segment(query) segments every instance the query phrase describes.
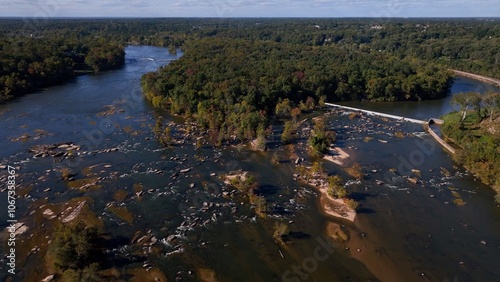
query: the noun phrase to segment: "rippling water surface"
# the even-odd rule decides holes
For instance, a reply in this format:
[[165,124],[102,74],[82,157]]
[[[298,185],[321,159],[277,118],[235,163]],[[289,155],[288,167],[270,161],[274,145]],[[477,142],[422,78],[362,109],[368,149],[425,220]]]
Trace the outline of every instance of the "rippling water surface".
[[[27,191],[18,202],[18,218],[29,226],[31,233],[39,222],[30,215],[42,201],[46,205],[63,203],[76,197],[89,197],[90,208],[104,224],[104,229],[116,239],[107,251],[121,269],[141,267],[145,259],[136,253],[149,253],[148,262],[158,267],[171,279],[194,282],[198,269],[212,269],[220,281],[281,281],[283,276],[294,281],[357,281],[369,279],[417,281],[489,281],[500,276],[497,263],[500,259],[500,208],[492,202],[493,193],[462,168],[456,166],[448,155],[417,125],[364,116],[352,120],[343,112],[329,112],[327,121],[337,133],[337,144],[351,156],[344,166],[360,163],[368,174],[362,182],[350,181],[348,189],[360,203],[360,213],[353,225],[320,214],[315,190],[302,186],[293,180],[294,163],[287,151],[270,141],[271,149],[265,153],[252,151],[243,146],[215,149],[206,146],[197,150],[192,141],[166,149],[156,141],[152,128],[160,114],[141,97],[139,79],[142,74],[154,70],[181,56],[171,54],[164,48],[144,46],[128,46],[125,68],[96,75],[81,76],[64,85],[26,96],[0,106],[2,148],[0,155],[3,164],[19,166],[19,190]],[[266,198],[271,212],[267,220],[257,218],[246,200],[224,184],[222,176],[234,170],[253,171],[260,185],[258,193]],[[437,101],[398,103],[348,103],[349,105],[416,118],[438,117],[450,110],[448,98]],[[351,239],[348,244],[337,244],[324,261],[307,261],[321,244],[327,222],[339,223]],[[70,161],[62,157],[35,157],[28,149],[35,145],[48,145],[69,141],[82,147]],[[98,178],[98,189],[74,190],[61,180],[59,170],[69,166],[77,173],[77,178]],[[272,240],[273,224],[277,220],[289,223],[292,234],[288,246],[280,247]],[[487,85],[459,77],[451,92],[484,90]],[[36,270],[44,270],[35,254],[27,259],[19,278],[28,278]],[[154,250],[136,243],[132,238],[150,233],[157,239]],[[128,222],[109,210],[111,206],[126,208],[134,218]],[[334,164],[325,163],[326,172],[347,176],[342,168]],[[296,155],[309,159],[302,146],[306,140],[299,138]],[[414,173],[410,169],[418,169],[421,175],[415,184],[406,179]],[[275,151],[282,162],[277,166],[270,162]],[[467,203],[458,207],[452,202],[458,195]],[[0,222],[6,222],[6,215],[4,209],[0,213]],[[294,272],[294,266],[302,266],[302,272]],[[174,135],[182,130],[174,126]],[[165,124],[174,119],[166,117]]]

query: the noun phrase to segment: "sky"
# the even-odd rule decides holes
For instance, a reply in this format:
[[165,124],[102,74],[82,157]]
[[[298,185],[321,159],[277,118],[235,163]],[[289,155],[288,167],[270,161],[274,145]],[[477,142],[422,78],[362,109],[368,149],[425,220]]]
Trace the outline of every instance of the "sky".
[[0,0],[0,17],[146,17],[500,17],[500,0],[279,0],[273,1],[265,0],[123,0]]

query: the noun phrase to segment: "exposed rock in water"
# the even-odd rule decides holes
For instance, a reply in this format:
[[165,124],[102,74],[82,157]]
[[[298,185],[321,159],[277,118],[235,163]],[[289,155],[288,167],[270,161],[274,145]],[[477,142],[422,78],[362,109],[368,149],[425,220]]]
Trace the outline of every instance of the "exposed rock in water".
[[53,280],[55,276],[53,273],[52,275],[50,275],[41,280],[43,282],[48,282]]
[[28,227],[22,222],[18,222],[14,224],[14,228],[15,232],[14,233],[16,236],[25,233],[28,229]]
[[30,147],[28,151],[34,154],[34,157],[45,157],[49,156],[54,157],[62,156],[72,151],[78,151],[80,150],[80,146],[75,144],[71,142],[68,142],[64,143],[60,143],[49,145],[35,145]]
[[214,271],[209,269],[199,269],[198,272],[198,277],[200,281],[207,282],[214,282],[218,281],[218,280]]
[[415,184],[419,181],[418,180],[416,177],[410,177],[407,179],[410,183]]
[[62,212],[61,217],[61,221],[64,223],[70,222],[76,218],[79,215],[83,208],[86,202],[85,200],[80,202],[79,202],[77,208],[69,207],[64,211]]
[[47,216],[49,219],[50,220],[56,217],[56,216],[52,210],[48,209],[46,209],[45,211],[44,209],[43,215]]
[[173,234],[174,235],[169,235],[166,239],[167,244],[169,244],[173,243],[173,241],[177,239],[177,236]]
[[225,184],[230,185],[231,185],[231,181],[234,179],[239,179],[244,182],[247,178],[248,171],[243,171],[241,172],[236,174],[232,174],[226,175],[224,182]]

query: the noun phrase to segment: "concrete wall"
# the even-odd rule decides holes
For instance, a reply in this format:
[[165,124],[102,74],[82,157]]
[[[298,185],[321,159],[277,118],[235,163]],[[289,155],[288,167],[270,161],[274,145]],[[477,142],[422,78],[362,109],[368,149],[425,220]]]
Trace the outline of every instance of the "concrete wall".
[[444,122],[443,120],[432,118],[428,122],[421,120],[413,119],[400,116],[393,115],[377,112],[339,105],[330,103],[325,103],[325,105],[335,107],[352,111],[357,111],[365,113],[372,115],[380,116],[388,118],[395,119],[400,121],[404,121],[421,124],[423,125],[425,131],[429,133],[435,140],[447,150],[453,154],[455,154],[455,150],[439,136],[430,128],[429,123],[431,120],[437,124],[443,124]]
[[384,117],[398,120],[403,121],[420,124],[425,124],[428,122],[421,120],[415,119],[399,116],[388,114],[372,111],[366,110],[350,107],[338,105],[337,104],[325,103],[325,105],[335,107],[352,111],[357,111],[365,113],[372,115],[375,115]]
[[434,132],[430,126],[424,126],[424,129],[440,144],[448,151],[453,154],[455,154],[455,149],[454,149],[439,136]]

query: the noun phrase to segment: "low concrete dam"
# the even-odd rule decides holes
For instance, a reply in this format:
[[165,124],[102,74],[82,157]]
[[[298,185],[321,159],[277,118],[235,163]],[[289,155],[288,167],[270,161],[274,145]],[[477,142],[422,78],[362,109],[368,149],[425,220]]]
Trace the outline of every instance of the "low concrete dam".
[[338,108],[347,110],[352,111],[362,112],[370,115],[374,115],[406,122],[421,124],[426,132],[430,134],[436,141],[450,153],[455,154],[455,150],[439,136],[434,132],[430,126],[431,124],[435,124],[440,125],[444,123],[444,121],[440,119],[435,118],[431,118],[427,121],[389,114],[367,110],[335,104],[329,103],[325,103],[325,105]]

